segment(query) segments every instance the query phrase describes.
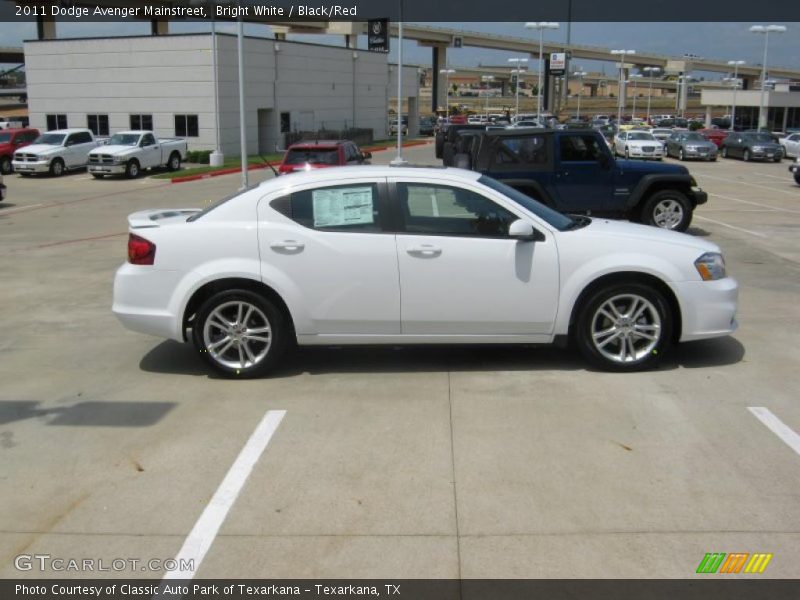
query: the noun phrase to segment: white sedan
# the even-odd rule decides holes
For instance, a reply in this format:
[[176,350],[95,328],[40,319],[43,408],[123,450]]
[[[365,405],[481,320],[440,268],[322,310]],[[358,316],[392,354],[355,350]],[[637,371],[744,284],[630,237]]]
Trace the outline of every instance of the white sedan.
[[785,156],[791,158],[796,158],[800,157],[800,133],[792,133],[785,137],[780,139],[779,142],[784,149]]
[[148,210],[129,216],[128,262],[116,271],[113,312],[131,330],[192,343],[211,367],[229,376],[260,376],[275,367],[288,345],[520,343],[524,344],[574,342],[589,361],[606,370],[629,371],[654,366],[674,342],[729,335],[736,327],[738,283],[727,275],[723,258],[717,245],[688,235],[625,222],[562,215],[497,181],[474,172],[455,169],[403,168],[371,166],[315,170],[272,179],[200,210]]
[[631,130],[619,132],[614,139],[613,146],[615,154],[629,158],[637,158],[659,160],[663,160],[664,150],[664,146],[662,142],[654,137],[652,133],[644,131]]

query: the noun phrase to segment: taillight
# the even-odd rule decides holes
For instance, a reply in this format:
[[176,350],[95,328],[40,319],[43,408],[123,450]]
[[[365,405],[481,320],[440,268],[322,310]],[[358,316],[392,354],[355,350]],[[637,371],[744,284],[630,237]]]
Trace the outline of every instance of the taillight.
[[134,234],[129,234],[128,247],[128,260],[131,264],[144,265],[153,265],[156,251],[156,246],[152,242]]

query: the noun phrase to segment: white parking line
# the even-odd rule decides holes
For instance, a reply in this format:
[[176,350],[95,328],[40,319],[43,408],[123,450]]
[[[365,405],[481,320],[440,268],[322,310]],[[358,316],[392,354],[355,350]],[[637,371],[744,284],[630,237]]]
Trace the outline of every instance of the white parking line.
[[0,210],[0,216],[8,215],[17,212],[26,210],[32,208],[43,206],[43,203],[36,204],[23,206],[15,208],[4,210]]
[[770,209],[774,211],[791,213],[794,214],[800,214],[800,210],[787,209],[783,208],[752,201],[742,199],[730,196],[714,193],[709,193],[710,196],[721,198],[727,200],[738,202]]
[[719,177],[703,173],[700,177],[707,177],[711,179],[714,179],[728,183],[733,183],[739,185],[743,185],[757,188],[792,195],[790,196],[800,197],[800,195],[796,192],[778,188],[770,187],[764,185],[751,183],[739,180],[733,181],[731,179]]
[[695,215],[694,219],[700,219],[714,223],[728,228],[746,233],[755,236],[764,238],[768,237],[766,235],[739,227],[720,221],[699,215]]
[[215,538],[230,509],[233,505],[256,463],[262,454],[286,413],[284,410],[270,410],[265,415],[243,448],[188,536],[176,558],[178,566],[192,560],[195,570],[177,570],[169,572],[164,576],[164,580],[177,579],[192,579]]
[[794,431],[786,425],[766,407],[748,407],[748,410],[768,428],[800,456],[800,436]]

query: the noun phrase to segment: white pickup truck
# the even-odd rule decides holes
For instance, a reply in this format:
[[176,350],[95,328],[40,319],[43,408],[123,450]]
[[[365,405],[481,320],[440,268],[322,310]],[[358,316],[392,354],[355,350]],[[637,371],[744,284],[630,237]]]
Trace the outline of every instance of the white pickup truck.
[[15,172],[23,176],[38,173],[49,173],[54,176],[61,176],[65,171],[83,168],[87,165],[89,151],[101,144],[88,129],[65,129],[50,131],[39,136],[31,145],[23,147],[15,153],[12,163]]
[[88,170],[98,180],[106,175],[124,175],[130,178],[138,177],[142,170],[164,166],[173,171],[178,170],[187,153],[187,142],[179,138],[157,139],[152,131],[140,130],[133,130],[113,134],[104,146],[100,146],[89,153]]

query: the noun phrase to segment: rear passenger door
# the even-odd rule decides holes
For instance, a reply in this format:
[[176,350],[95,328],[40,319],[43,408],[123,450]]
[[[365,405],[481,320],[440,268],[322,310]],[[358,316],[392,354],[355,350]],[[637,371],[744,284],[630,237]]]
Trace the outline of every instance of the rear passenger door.
[[[262,279],[281,293],[295,310],[295,324],[298,336],[312,336],[306,340],[323,339],[327,335],[361,336],[400,334],[400,294],[395,237],[386,224],[386,184],[383,178],[354,178],[299,186],[260,201],[258,207],[258,231]],[[291,177],[287,177],[287,186],[291,186]]]
[[558,150],[558,161],[556,168],[557,191],[559,199],[558,209],[562,212],[576,212],[617,210],[616,204],[625,204],[614,199],[615,177],[614,160],[600,136],[589,133],[565,133],[558,136],[557,144]]

